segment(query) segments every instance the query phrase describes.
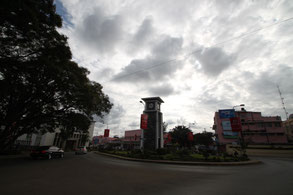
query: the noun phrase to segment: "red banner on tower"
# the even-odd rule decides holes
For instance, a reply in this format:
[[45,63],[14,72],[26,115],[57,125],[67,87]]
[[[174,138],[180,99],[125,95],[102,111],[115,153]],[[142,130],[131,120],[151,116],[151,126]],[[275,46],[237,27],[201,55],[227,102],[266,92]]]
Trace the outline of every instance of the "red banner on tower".
[[193,141],[193,133],[192,132],[188,132],[188,141]]
[[242,131],[242,127],[241,122],[239,117],[233,117],[231,118],[230,119],[231,127],[233,132],[237,132]]
[[109,137],[109,133],[110,129],[105,129],[104,132],[104,137]]
[[140,128],[143,129],[147,129],[148,115],[146,114],[141,114],[141,123]]
[[170,133],[168,133],[168,142],[171,142],[172,141],[172,137]]

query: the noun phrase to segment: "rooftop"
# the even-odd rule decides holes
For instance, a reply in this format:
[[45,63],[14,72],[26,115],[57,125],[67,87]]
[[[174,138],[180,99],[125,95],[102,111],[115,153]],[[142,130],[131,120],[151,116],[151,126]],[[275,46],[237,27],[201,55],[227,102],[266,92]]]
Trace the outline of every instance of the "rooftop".
[[145,98],[142,98],[142,100],[146,102],[151,101],[159,101],[160,103],[164,103],[164,101],[159,97],[149,97]]

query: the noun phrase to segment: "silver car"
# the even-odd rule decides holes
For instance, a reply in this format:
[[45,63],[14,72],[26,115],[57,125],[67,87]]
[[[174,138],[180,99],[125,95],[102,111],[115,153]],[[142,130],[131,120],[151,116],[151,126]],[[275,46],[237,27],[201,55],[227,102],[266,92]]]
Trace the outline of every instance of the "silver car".
[[87,150],[86,146],[79,146],[81,147],[77,147],[75,151],[75,154],[87,154]]

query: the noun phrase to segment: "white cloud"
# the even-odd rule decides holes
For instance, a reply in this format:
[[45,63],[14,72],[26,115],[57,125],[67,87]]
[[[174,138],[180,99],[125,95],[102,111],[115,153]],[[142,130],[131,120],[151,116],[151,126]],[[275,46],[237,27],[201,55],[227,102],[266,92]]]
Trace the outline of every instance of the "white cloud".
[[[123,135],[124,130],[134,128],[139,122],[139,118],[143,108],[139,101],[141,97],[156,96],[161,96],[165,102],[161,108],[164,115],[164,120],[170,123],[168,129],[172,128],[182,122],[176,120],[183,118],[187,124],[197,121],[194,132],[201,131],[205,127],[208,131],[212,125],[214,112],[221,108],[227,108],[238,104],[245,103],[248,110],[260,111],[266,114],[284,116],[277,90],[276,83],[280,85],[289,113],[293,113],[293,87],[290,81],[293,75],[293,55],[289,52],[293,50],[292,20],[259,31],[242,38],[232,39],[250,32],[265,27],[293,16],[293,1],[289,0],[255,1],[234,1],[230,0],[220,1],[179,1],[175,0],[161,1],[129,1],[61,0],[64,7],[63,13],[67,23],[60,31],[68,36],[74,59],[82,66],[86,67],[91,71],[90,78],[102,84],[105,92],[113,99],[115,106],[109,116],[109,126],[114,134]],[[194,51],[198,51],[188,58],[183,57]],[[99,130],[105,126],[97,124],[95,129]]]

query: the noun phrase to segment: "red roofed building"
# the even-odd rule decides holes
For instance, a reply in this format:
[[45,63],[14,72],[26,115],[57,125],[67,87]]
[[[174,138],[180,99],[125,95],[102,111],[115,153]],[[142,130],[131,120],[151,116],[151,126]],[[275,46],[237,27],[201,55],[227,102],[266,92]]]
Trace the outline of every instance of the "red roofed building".
[[94,136],[92,141],[93,147],[101,146],[104,147],[108,147],[112,145],[112,146],[116,146],[120,145],[121,147],[121,139],[113,137],[105,137],[101,135],[99,136]]

